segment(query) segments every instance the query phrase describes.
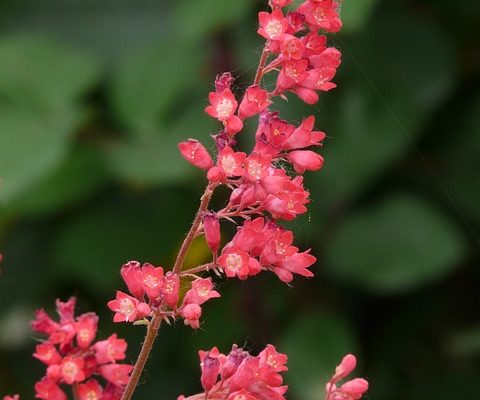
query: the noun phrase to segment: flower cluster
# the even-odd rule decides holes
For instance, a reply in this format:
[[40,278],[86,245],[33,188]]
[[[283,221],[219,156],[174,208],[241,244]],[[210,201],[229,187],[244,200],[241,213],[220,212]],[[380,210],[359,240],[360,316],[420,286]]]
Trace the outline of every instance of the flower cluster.
[[[179,149],[183,157],[193,165],[204,170],[212,190],[221,184],[230,189],[229,200],[224,208],[215,212],[206,210],[198,235],[203,233],[213,256],[212,267],[230,277],[245,279],[264,270],[273,271],[283,282],[290,283],[296,274],[308,277],[313,275],[309,268],[316,260],[309,250],[301,252],[293,244],[293,233],[277,225],[279,220],[289,221],[306,212],[310,194],[304,187],[303,173],[318,170],[323,166],[324,159],[313,150],[322,145],[326,133],[314,129],[315,116],[308,116],[297,126],[281,119],[278,112],[272,109],[274,97],[286,98],[286,93],[293,93],[308,104],[317,103],[319,91],[328,91],[336,86],[331,82],[340,63],[340,52],[332,47],[327,47],[327,37],[320,32],[337,32],[341,27],[337,2],[333,0],[308,0],[292,11],[281,9],[291,4],[289,0],[270,0],[271,12],[260,12],[258,34],[265,38],[266,42],[254,84],[247,89],[239,102],[233,91],[233,76],[227,72],[217,77],[214,91],[209,94],[209,105],[205,108],[205,112],[222,123],[222,130],[214,137],[217,153],[214,160],[204,145],[195,139],[190,139],[179,144]],[[236,149],[236,136],[243,128],[245,119],[256,115],[258,119],[254,148],[248,153]],[[239,225],[236,236],[221,249],[220,220],[229,220]],[[261,86],[262,77],[269,72],[277,72],[276,87],[270,92]]]
[[355,378],[347,381],[338,387],[338,382],[346,378],[356,367],[356,358],[352,354],[348,354],[343,358],[341,362],[337,367],[335,373],[326,385],[326,400],[359,400],[368,389],[368,382],[362,378]]
[[[133,366],[116,362],[125,359],[127,344],[125,340],[117,338],[116,334],[111,335],[108,339],[94,342],[97,333],[98,317],[95,313],[85,313],[75,318],[74,311],[76,300],[73,296],[66,302],[57,301],[56,305],[60,321],[55,321],[42,309],[36,311],[36,318],[32,322],[32,328],[36,332],[46,335],[47,339],[36,346],[36,352],[32,355],[47,366],[46,374],[35,386],[36,397],[45,400],[66,400],[67,396],[60,385],[71,385],[75,397],[79,400],[119,400],[122,394],[124,385],[128,382]],[[100,376],[107,382],[104,388],[98,380]],[[7,398],[7,400],[18,400],[19,397]]]
[[151,264],[147,263],[142,264],[137,261],[131,261],[121,266],[121,275],[131,295],[117,291],[116,299],[108,302],[108,306],[114,313],[114,322],[132,322],[157,315],[161,316],[168,320],[170,318],[183,317],[185,323],[195,329],[199,328],[199,320],[201,316],[201,305],[210,299],[220,297],[219,293],[213,289],[213,284],[211,278],[197,278],[189,282],[190,286],[179,307],[180,291],[180,275],[171,271],[164,274],[163,267],[155,267]]
[[200,351],[201,381],[204,392],[190,397],[179,396],[177,400],[211,399],[238,400],[283,400],[288,387],[284,385],[281,373],[287,370],[287,355],[277,352],[274,346],[269,345],[260,353],[256,356],[252,356],[246,351],[234,345],[228,355],[223,354],[215,347],[209,351]]

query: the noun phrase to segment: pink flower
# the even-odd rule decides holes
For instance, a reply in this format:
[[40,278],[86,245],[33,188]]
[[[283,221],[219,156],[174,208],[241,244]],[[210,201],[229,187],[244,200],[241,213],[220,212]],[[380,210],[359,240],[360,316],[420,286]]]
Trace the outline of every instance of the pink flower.
[[102,394],[103,390],[100,384],[95,379],[91,379],[83,384],[79,384],[77,388],[77,395],[79,400],[99,400],[102,398]]
[[257,86],[250,86],[246,90],[238,111],[239,117],[243,119],[258,114],[267,108],[272,102],[269,100],[267,91]]
[[88,313],[80,316],[75,324],[77,343],[80,348],[85,349],[89,347],[92,342],[95,338],[97,330],[98,320],[98,316],[93,313]]
[[125,385],[128,383],[130,374],[133,369],[133,365],[121,364],[109,364],[107,365],[103,365],[99,367],[99,371],[102,376],[109,382],[117,386]]
[[210,105],[205,108],[205,112],[206,112],[211,116],[223,122],[227,121],[231,117],[233,116],[237,108],[238,104],[233,94],[229,88],[225,88],[222,92],[210,92],[209,97]]
[[330,32],[336,32],[340,30],[342,26],[342,23],[338,15],[337,8],[338,10],[338,3],[334,0],[308,0],[298,7],[297,11],[305,16],[306,23],[312,31],[316,31],[320,29]]
[[164,273],[162,267],[155,267],[149,263],[145,263],[142,267],[142,281],[144,290],[147,296],[152,300],[154,300],[160,296],[161,291],[163,284]]
[[[20,398],[18,394],[14,394],[16,395],[7,395],[3,397],[3,400],[20,400]],[[0,262],[1,260],[1,254],[0,256]]]
[[258,34],[269,40],[280,40],[287,30],[288,26],[288,22],[285,18],[281,10],[276,10],[271,13],[265,12],[259,12],[258,16],[260,28],[257,31]]
[[198,329],[200,325],[199,319],[200,319],[202,311],[201,308],[198,304],[192,303],[184,306],[180,311],[181,316],[185,319],[184,320],[185,325],[189,325],[194,329]]
[[201,380],[202,386],[207,393],[215,384],[218,378],[220,370],[220,365],[219,358],[220,354],[217,348],[215,346],[212,350],[208,351],[200,351],[199,354],[201,363],[200,364],[202,374],[201,375]]
[[32,355],[38,359],[42,362],[47,365],[58,364],[62,361],[62,357],[58,352],[53,344],[45,343],[41,343],[36,346],[36,352]]
[[249,274],[249,265],[250,257],[247,252],[230,248],[224,253],[219,257],[218,262],[219,266],[223,267],[226,277],[237,277],[243,280],[247,278]]
[[84,365],[84,359],[80,357],[65,357],[62,362],[60,366],[60,373],[62,378],[64,382],[71,385],[75,382],[81,382],[85,380]]
[[180,151],[183,158],[193,165],[201,169],[207,170],[213,166],[213,161],[210,155],[204,146],[198,141],[193,139],[189,139],[189,140],[179,143],[178,147]]
[[46,377],[45,377],[40,381],[35,384],[35,393],[36,391],[35,397],[40,399],[47,400],[67,400],[67,396],[65,394],[54,381]]
[[293,0],[269,0],[269,3],[272,8],[279,7],[284,7],[292,3]]
[[211,250],[215,257],[218,251],[220,243],[221,238],[220,225],[219,218],[213,213],[209,212],[204,214],[202,219],[204,228],[204,232],[206,241],[209,248]]
[[323,157],[312,151],[306,150],[296,150],[298,151],[293,151],[288,154],[288,160],[293,164],[294,168],[297,173],[302,174],[307,170],[313,171],[318,170],[322,167],[324,162]]
[[206,278],[204,279],[200,278],[192,281],[192,286],[185,295],[183,302],[183,304],[187,304],[194,303],[200,305],[204,304],[208,300],[213,298],[217,298],[221,297],[219,293],[213,289],[213,284],[211,278]]
[[117,334],[112,334],[107,340],[99,341],[94,345],[96,361],[99,364],[111,363],[115,363],[117,360],[121,360],[125,359],[125,352],[127,348],[127,342],[123,339],[117,339]]
[[178,302],[179,296],[180,283],[180,279],[178,275],[172,272],[167,272],[164,278],[162,289],[162,293],[165,303],[170,307],[174,309],[176,308]]
[[134,296],[141,299],[144,295],[144,291],[142,277],[141,266],[140,262],[136,261],[129,261],[121,267],[120,272],[123,279],[130,293]]
[[107,304],[110,309],[115,312],[114,318],[114,322],[132,322],[138,319],[144,318],[149,315],[151,311],[149,306],[133,297],[126,294],[120,291],[116,291],[116,299],[108,302]]

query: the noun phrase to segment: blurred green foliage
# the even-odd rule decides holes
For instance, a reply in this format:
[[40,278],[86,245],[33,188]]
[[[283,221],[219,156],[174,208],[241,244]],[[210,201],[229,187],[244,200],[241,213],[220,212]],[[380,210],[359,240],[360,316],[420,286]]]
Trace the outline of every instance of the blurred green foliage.
[[[244,282],[217,281],[224,298],[206,306],[203,328],[196,333],[180,325],[163,329],[137,398],[171,399],[180,393],[193,393],[199,388],[197,350],[217,345],[225,352],[233,342],[256,351],[271,341],[290,355],[289,379],[291,399],[318,399],[329,373],[346,351],[360,355],[360,373],[373,382],[369,396],[378,400],[480,398],[477,382],[480,377],[479,259],[480,233],[480,68],[479,49],[480,3],[469,0],[343,0],[342,7],[345,28],[331,40],[343,53],[344,61],[336,80],[339,89],[323,95],[319,104],[311,109],[293,98],[276,106],[284,117],[298,122],[311,113],[328,136],[322,153],[327,161],[321,172],[307,177],[313,200],[309,214],[292,223],[303,248],[312,247],[319,260],[313,280],[296,279],[293,290],[267,275]],[[0,5],[0,250],[4,255],[0,278],[0,393],[19,392],[26,399],[33,395],[32,383],[40,377],[43,367],[30,357],[34,345],[28,323],[36,307],[52,309],[54,298],[78,295],[81,311],[95,310],[102,316],[100,335],[106,337],[114,328],[130,341],[129,359],[134,359],[142,338],[143,327],[113,326],[105,303],[121,285],[117,268],[130,258],[169,266],[193,215],[205,178],[178,156],[177,142],[189,137],[200,138],[212,149],[209,135],[219,128],[202,112],[216,72],[232,70],[240,89],[251,82],[262,43],[256,35],[256,12],[265,8],[257,1],[191,0],[41,0],[4,0]],[[209,256],[203,243],[198,241],[188,259],[191,264],[202,262]]]

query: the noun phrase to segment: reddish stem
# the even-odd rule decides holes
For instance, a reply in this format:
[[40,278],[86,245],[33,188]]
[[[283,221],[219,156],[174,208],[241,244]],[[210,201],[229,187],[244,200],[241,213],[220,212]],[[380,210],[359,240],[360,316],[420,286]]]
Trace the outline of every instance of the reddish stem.
[[[128,383],[122,396],[121,400],[130,400],[135,390],[152,348],[162,321],[162,316],[155,314],[150,321],[144,341],[138,357]],[[206,211],[215,188],[217,184],[208,184],[201,198],[201,201],[194,220],[191,227],[184,240],[176,258],[172,271],[178,274],[180,273],[186,256],[194,239],[198,233],[198,229],[201,223],[203,214]],[[253,85],[258,85],[263,77],[265,67],[269,53],[268,48],[269,42],[267,41],[263,50],[257,70]],[[206,269],[207,264],[199,267]],[[197,269],[195,268],[188,271],[190,273]]]
[[148,326],[146,335],[140,352],[131,375],[128,383],[122,396],[121,400],[130,400],[135,390],[142,373],[151,351],[159,329],[162,321],[162,316],[155,314],[152,318]]

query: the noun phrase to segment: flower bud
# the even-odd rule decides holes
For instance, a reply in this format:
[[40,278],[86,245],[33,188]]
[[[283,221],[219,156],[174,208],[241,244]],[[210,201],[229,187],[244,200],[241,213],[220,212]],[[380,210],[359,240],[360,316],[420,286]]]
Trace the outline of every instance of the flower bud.
[[220,243],[221,236],[219,219],[214,213],[208,212],[203,215],[203,222],[204,228],[205,238],[207,242],[208,246],[214,255],[216,255],[218,251]]
[[198,141],[193,139],[189,139],[186,141],[177,144],[183,158],[193,165],[201,169],[207,170],[213,166],[213,161],[210,155],[204,146]]
[[141,299],[144,295],[143,282],[141,268],[140,269],[141,264],[137,261],[129,261],[121,267],[120,273],[130,293],[134,296]]

